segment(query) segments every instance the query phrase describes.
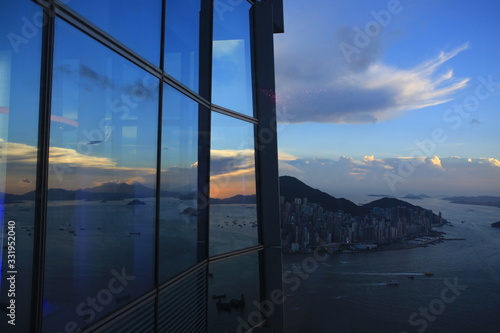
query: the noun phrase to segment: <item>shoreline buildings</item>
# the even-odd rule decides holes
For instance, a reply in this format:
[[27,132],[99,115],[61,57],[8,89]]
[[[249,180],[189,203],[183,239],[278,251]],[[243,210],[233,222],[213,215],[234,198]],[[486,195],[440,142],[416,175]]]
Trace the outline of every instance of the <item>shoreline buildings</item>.
[[295,198],[293,202],[285,202],[284,197],[281,197],[282,238],[284,251],[291,252],[303,251],[309,248],[330,244],[342,245],[355,244],[358,249],[366,249],[375,247],[370,245],[361,246],[360,243],[391,244],[396,244],[410,238],[433,234],[432,227],[446,222],[442,217],[440,212],[437,216],[431,211],[416,206],[408,205],[404,206],[395,204],[389,207],[376,207],[376,202],[359,214],[347,213],[340,210],[334,212],[324,209],[320,204],[308,202],[308,198]]

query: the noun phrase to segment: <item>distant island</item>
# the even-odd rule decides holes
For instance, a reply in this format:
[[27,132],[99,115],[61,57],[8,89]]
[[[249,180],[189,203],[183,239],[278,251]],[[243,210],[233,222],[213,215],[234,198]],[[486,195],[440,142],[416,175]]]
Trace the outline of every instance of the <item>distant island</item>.
[[210,198],[210,203],[213,204],[256,204],[256,195],[235,195],[235,196],[227,198],[222,199],[216,198]]
[[468,197],[464,196],[460,196],[458,197],[451,197],[443,198],[443,200],[446,200],[452,202],[450,203],[462,204],[475,205],[488,206],[499,207],[500,209],[500,197],[498,196],[472,196]]
[[424,194],[415,195],[413,194],[408,194],[403,197],[403,198],[408,199],[420,199],[429,198],[431,197]]
[[145,205],[147,204],[143,201],[136,199],[133,200],[126,204],[129,205]]

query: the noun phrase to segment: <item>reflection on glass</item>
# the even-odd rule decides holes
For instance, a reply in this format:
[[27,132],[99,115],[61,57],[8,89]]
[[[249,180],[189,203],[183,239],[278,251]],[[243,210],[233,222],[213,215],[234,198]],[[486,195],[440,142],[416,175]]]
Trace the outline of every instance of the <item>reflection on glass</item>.
[[256,198],[254,135],[254,125],[237,119],[213,112],[212,114],[210,178],[210,243],[209,254],[214,255],[248,247],[258,244],[258,236]]
[[169,86],[165,84],[163,104],[161,182],[160,221],[160,281],[164,281],[183,270],[195,264],[197,260],[197,220],[198,210],[196,196],[197,191],[198,153],[198,104],[192,100]]
[[251,253],[212,263],[209,265],[208,332],[248,332],[250,328],[263,320],[262,316],[254,304],[260,304],[259,267],[259,257],[258,253]]
[[[0,303],[2,307],[0,325],[0,332],[24,333],[29,331],[33,244],[33,233],[35,213],[34,193],[36,181],[36,163],[38,140],[38,120],[40,69],[41,34],[34,35],[27,43],[20,43],[20,37],[20,17],[32,17],[42,11],[32,1],[0,1],[0,30],[3,36],[0,40]],[[15,299],[15,326],[7,322],[14,318],[7,317],[6,306]],[[9,291],[10,284],[7,278],[15,274],[16,290],[14,295]],[[17,270],[16,274],[6,273]]]
[[106,314],[130,302],[153,287],[156,168],[157,142],[158,80],[133,65],[62,21],[56,21],[49,163],[48,217],[44,301],[44,329],[48,332],[64,331],[67,321],[73,321],[80,328],[90,325]]
[[164,66],[165,71],[197,93],[198,92],[199,72],[199,45],[201,0],[185,0],[181,1],[175,0],[167,0],[166,5],[165,53]]
[[[160,48],[161,18],[161,0],[149,0],[146,2],[139,0],[122,0],[118,1],[112,0],[67,0],[61,1],[121,42],[135,51],[154,64],[159,65]],[[124,17],[133,19],[123,19]]]
[[214,6],[213,40],[212,85],[212,102],[223,107],[231,109],[247,115],[253,116],[252,71],[252,67],[250,33],[250,12],[251,6],[247,1],[242,1],[237,6],[233,7],[229,10],[221,9],[221,6]]

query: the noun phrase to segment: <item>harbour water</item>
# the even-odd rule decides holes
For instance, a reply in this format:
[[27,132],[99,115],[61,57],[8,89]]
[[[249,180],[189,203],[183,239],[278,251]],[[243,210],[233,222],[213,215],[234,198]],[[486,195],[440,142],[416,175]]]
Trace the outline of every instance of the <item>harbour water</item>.
[[[285,302],[286,333],[313,332],[317,333],[336,332],[498,332],[500,323],[500,229],[491,228],[490,223],[500,221],[500,208],[453,204],[443,200],[430,198],[407,201],[442,214],[451,224],[436,229],[446,232],[446,238],[465,238],[465,240],[452,240],[429,246],[402,250],[361,253],[330,254],[327,258],[293,254],[284,256],[284,272],[289,272],[283,283],[287,298]],[[387,282],[397,280],[400,284],[395,287],[388,287]],[[433,276],[425,276],[423,272],[433,272]]]

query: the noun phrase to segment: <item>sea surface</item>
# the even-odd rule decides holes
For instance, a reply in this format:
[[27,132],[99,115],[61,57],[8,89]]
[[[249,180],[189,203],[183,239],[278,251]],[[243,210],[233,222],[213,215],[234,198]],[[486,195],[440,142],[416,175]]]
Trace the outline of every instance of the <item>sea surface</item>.
[[[451,223],[435,229],[446,232],[445,238],[465,238],[465,240],[450,240],[434,245],[410,249],[361,253],[329,254],[324,257],[292,254],[284,256],[284,273],[289,272],[283,282],[286,295],[285,308],[286,333],[376,332],[500,332],[500,229],[491,228],[490,223],[500,221],[500,208],[454,204],[438,199],[405,200],[443,215]],[[391,288],[385,284],[396,279],[401,285]],[[377,198],[365,198],[359,201],[367,202]],[[423,272],[433,272],[433,276],[425,276]]]

